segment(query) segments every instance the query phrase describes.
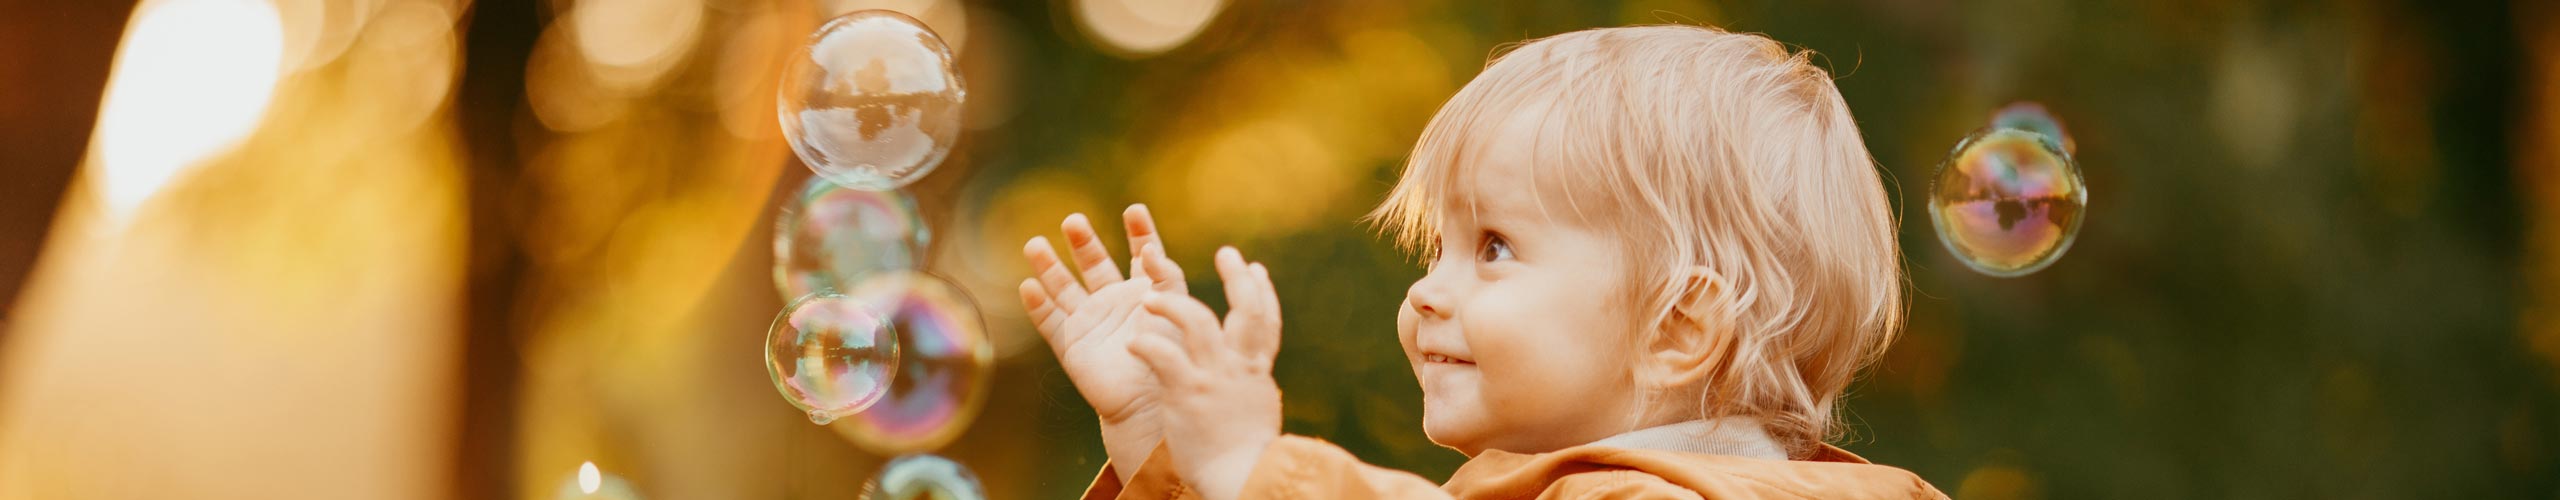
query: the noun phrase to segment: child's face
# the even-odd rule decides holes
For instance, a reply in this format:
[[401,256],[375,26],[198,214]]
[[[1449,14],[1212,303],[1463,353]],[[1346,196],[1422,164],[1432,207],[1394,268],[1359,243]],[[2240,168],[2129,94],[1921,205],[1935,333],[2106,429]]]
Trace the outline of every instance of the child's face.
[[1399,339],[1425,393],[1424,429],[1434,442],[1472,456],[1488,448],[1533,454],[1586,443],[1629,429],[1636,409],[1633,367],[1639,349],[1632,347],[1623,258],[1614,237],[1577,220],[1559,196],[1540,201],[1535,193],[1555,194],[1561,187],[1534,188],[1538,119],[1512,119],[1460,169],[1473,177],[1449,194],[1457,202],[1442,210],[1440,252],[1427,275],[1412,286],[1399,316]]

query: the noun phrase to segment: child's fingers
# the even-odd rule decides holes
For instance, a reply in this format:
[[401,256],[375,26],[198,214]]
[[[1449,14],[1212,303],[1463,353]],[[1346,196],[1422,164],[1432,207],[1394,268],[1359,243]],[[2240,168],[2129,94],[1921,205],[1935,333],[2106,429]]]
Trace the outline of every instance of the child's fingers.
[[1062,327],[1066,316],[1036,279],[1027,278],[1018,286],[1027,316],[1033,321],[1038,332],[1053,345],[1060,341],[1055,337]]
[[1070,310],[1076,309],[1087,295],[1087,291],[1066,269],[1045,237],[1034,237],[1026,243],[1024,250],[1025,257],[1031,263],[1034,275],[1060,308]]
[[1232,246],[1219,248],[1214,258],[1214,265],[1220,277],[1232,311],[1239,297],[1245,296],[1251,292],[1248,283],[1250,276],[1249,270],[1239,251]]
[[[1235,300],[1251,300],[1249,308],[1239,307],[1238,311],[1250,311],[1245,320],[1251,322],[1249,338],[1239,339],[1248,346],[1248,351],[1253,357],[1266,365],[1275,357],[1280,345],[1281,321],[1280,307],[1277,298],[1276,289],[1270,280],[1267,269],[1262,263],[1254,263],[1250,265],[1253,278],[1251,284],[1254,291],[1249,299],[1233,299]],[[1231,311],[1229,320],[1233,321],[1237,313]]]
[[1152,288],[1159,292],[1187,295],[1187,285],[1183,271],[1165,255],[1161,243],[1150,243],[1142,247],[1141,254],[1138,258],[1141,262],[1147,276],[1154,280]]
[[1143,204],[1132,204],[1123,212],[1123,222],[1130,250],[1133,254],[1131,277],[1145,276],[1162,282],[1163,277],[1154,273],[1140,262],[1142,258],[1133,255],[1142,249],[1162,242],[1150,210]]
[[1230,309],[1226,321],[1229,333],[1226,340],[1240,348],[1248,346],[1253,340],[1238,336],[1246,325],[1257,324],[1255,318],[1263,313],[1259,307],[1262,302],[1257,297],[1262,293],[1254,283],[1250,268],[1237,250],[1231,247],[1224,247],[1219,250],[1215,258],[1215,265],[1220,275]]
[[1108,249],[1103,245],[1086,217],[1080,213],[1070,215],[1061,223],[1061,228],[1067,239],[1070,250],[1082,272],[1085,285],[1093,290],[1124,280],[1121,272],[1112,260]]
[[1217,317],[1206,305],[1191,297],[1161,293],[1150,293],[1142,304],[1147,311],[1170,321],[1181,330],[1184,345],[1193,356],[1208,356],[1218,351],[1218,338],[1224,336],[1220,329]]
[[1196,371],[1196,367],[1174,340],[1163,336],[1148,335],[1133,338],[1127,347],[1128,351],[1149,367],[1163,386],[1169,387],[1191,381]]

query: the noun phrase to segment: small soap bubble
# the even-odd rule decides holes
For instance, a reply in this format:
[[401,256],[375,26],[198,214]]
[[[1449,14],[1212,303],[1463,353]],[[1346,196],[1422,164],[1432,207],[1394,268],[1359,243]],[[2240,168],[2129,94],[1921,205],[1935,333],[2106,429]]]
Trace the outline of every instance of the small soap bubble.
[[862,497],[866,500],[910,500],[925,499],[948,500],[981,500],[987,497],[976,475],[963,465],[939,456],[928,454],[916,454],[899,457],[888,462],[877,476],[865,484]]
[[2060,150],[2060,142],[2033,131],[2011,128],[1987,128],[1964,139],[1937,172],[1930,195],[1930,216],[1941,241],[1962,263],[1979,272],[1996,277],[2013,277],[2033,273],[2055,262],[2072,245],[2083,219],[2087,193],[2077,166],[2068,154]]
[[783,134],[803,162],[819,175],[849,188],[884,191],[905,185],[929,173],[945,159],[959,136],[965,93],[952,53],[939,36],[916,19],[888,10],[863,10],[837,17],[818,28],[792,62],[776,95]]
[[811,177],[798,196],[784,200],[776,220],[774,278],[782,297],[789,299],[822,292],[841,293],[867,275],[917,267],[931,236],[920,216],[913,198],[902,191],[868,191],[845,188],[818,177]]
[[898,350],[897,337],[886,316],[875,312],[865,302],[840,294],[815,294],[803,298],[786,307],[772,324],[767,337],[766,364],[773,384],[789,403],[807,413],[812,422],[822,425],[866,409],[883,397],[896,368]]
[[876,276],[857,285],[851,294],[889,315],[898,337],[900,359],[887,396],[867,410],[837,421],[829,427],[866,451],[884,455],[930,451],[947,444],[965,430],[984,401],[994,351],[977,306],[961,287],[946,279],[926,273],[909,271]]
[[2007,128],[2024,130],[2040,134],[2049,139],[2057,141],[2062,152],[2066,155],[2076,155],[2076,143],[2061,122],[2041,104],[2028,101],[2019,101],[1995,110],[1990,127],[1996,129]]

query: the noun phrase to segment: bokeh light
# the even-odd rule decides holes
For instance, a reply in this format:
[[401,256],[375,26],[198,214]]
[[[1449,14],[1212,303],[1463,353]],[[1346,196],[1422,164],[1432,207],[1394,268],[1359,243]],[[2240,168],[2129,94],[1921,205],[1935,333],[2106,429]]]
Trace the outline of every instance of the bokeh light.
[[935,451],[965,432],[983,403],[993,368],[994,351],[977,304],[957,285],[940,277],[914,271],[867,279],[849,293],[888,315],[898,337],[899,359],[886,396],[866,410],[838,420],[829,426],[864,450],[883,455]]
[[1931,219],[1945,247],[1965,265],[1985,274],[2002,277],[2020,276],[2038,271],[2058,260],[2073,243],[2082,222],[2087,196],[2078,168],[2055,139],[2028,130],[1993,128],[1969,136],[1956,147],[1934,180],[1929,198]]
[[1121,54],[1141,57],[1161,53],[1180,46],[1200,34],[1226,5],[1225,0],[1073,0],[1075,19],[1092,37]]
[[98,185],[112,214],[129,212],[191,166],[248,136],[265,112],[283,69],[283,28],[273,5],[261,0],[160,0],[138,9],[118,54],[118,69],[110,79],[98,121]]
[[822,425],[868,408],[886,394],[897,367],[899,344],[888,317],[874,311],[868,303],[840,294],[823,294],[807,296],[787,306],[774,322],[766,338],[765,364],[775,387],[792,405],[807,413],[811,422]]
[[813,32],[805,49],[792,63],[792,73],[777,92],[783,133],[803,162],[817,174],[845,187],[870,190],[892,189],[914,182],[939,166],[959,138],[965,93],[951,49],[930,29],[910,16],[891,11],[866,10],[840,16]]
[[643,498],[628,480],[618,475],[603,472],[593,461],[581,463],[576,472],[571,476],[562,480],[551,497],[554,500],[639,500]]

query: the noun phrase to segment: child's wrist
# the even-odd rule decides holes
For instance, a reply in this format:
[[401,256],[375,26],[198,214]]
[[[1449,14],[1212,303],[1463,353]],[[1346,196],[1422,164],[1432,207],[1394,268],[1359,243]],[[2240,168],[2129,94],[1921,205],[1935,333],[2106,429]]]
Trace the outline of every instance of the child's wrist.
[[1207,500],[1235,500],[1241,497],[1245,484],[1249,481],[1260,459],[1276,436],[1258,439],[1248,445],[1236,447],[1210,459],[1202,465],[1202,478],[1194,480]]
[[1101,434],[1106,453],[1111,463],[1111,468],[1123,484],[1127,484],[1150,458],[1160,442],[1160,429],[1138,425],[1133,422],[1114,423],[1106,421],[1101,423]]

